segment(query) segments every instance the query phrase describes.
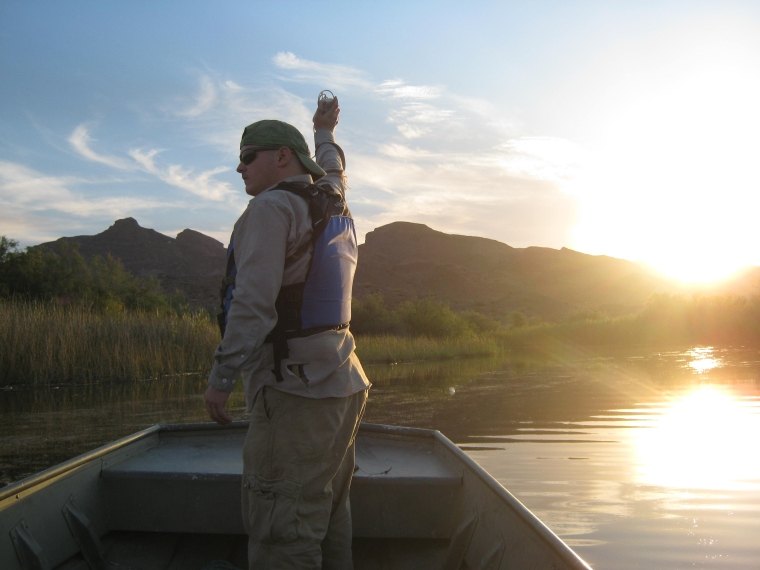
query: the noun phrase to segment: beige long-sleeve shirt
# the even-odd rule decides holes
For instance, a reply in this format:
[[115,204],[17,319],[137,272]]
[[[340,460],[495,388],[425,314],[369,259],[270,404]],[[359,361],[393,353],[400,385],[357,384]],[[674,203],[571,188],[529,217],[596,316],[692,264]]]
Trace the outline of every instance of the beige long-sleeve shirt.
[[[349,329],[330,331],[288,340],[289,356],[281,362],[282,382],[277,382],[272,371],[274,364],[271,344],[264,341],[277,322],[276,299],[282,286],[303,282],[306,278],[312,251],[311,240],[312,227],[307,202],[296,194],[283,190],[269,189],[252,199],[234,227],[230,245],[234,250],[237,271],[234,294],[227,317],[225,336],[215,352],[213,366],[208,381],[209,385],[220,390],[232,391],[235,380],[242,377],[245,383],[246,399],[250,408],[255,396],[262,387],[269,386],[281,391],[310,398],[344,397],[368,388],[370,384],[355,353],[355,341]],[[345,196],[346,182],[341,156],[330,131],[318,130],[315,134],[316,160],[327,174],[317,182],[319,186],[326,185]],[[308,174],[285,179],[291,181],[313,182]]]

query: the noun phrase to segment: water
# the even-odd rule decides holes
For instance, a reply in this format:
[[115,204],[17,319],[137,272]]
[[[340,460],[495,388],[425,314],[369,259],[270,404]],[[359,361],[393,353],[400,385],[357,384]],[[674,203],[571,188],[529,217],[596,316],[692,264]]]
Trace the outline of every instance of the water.
[[[367,367],[374,383],[366,420],[439,429],[463,448],[587,560],[597,568],[760,568],[760,547],[754,538],[760,534],[760,458],[754,440],[760,432],[760,350],[721,350],[704,347],[689,350],[610,357],[581,356],[548,362],[511,361],[466,361],[454,363]],[[158,382],[0,393],[0,476],[7,482],[154,423],[205,420],[201,399],[203,379],[189,377]],[[242,398],[236,394],[230,403],[234,414],[243,415]]]

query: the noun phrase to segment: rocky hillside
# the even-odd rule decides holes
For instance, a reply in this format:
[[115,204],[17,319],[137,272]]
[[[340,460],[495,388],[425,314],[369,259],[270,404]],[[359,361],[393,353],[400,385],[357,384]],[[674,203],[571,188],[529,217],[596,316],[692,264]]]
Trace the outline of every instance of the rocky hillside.
[[444,234],[421,224],[396,222],[369,232],[360,250],[360,261],[355,286],[358,299],[371,292],[381,292],[389,303],[393,304],[415,296],[427,296],[447,301],[457,309],[470,309],[501,318],[515,311],[547,319],[562,318],[576,313],[601,310],[609,314],[623,314],[639,309],[654,293],[674,290],[672,286],[632,262],[603,256],[592,256],[564,248],[560,250],[536,247],[516,248],[485,238]]

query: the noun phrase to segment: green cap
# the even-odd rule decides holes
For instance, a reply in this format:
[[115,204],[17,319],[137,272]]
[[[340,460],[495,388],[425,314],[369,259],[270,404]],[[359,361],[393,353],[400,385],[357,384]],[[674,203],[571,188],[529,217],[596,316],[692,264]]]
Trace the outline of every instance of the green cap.
[[243,132],[241,140],[240,147],[249,145],[261,148],[272,148],[287,147],[294,151],[301,163],[316,179],[325,175],[325,171],[311,159],[308,146],[302,134],[293,126],[284,122],[276,120],[261,120],[246,127]]

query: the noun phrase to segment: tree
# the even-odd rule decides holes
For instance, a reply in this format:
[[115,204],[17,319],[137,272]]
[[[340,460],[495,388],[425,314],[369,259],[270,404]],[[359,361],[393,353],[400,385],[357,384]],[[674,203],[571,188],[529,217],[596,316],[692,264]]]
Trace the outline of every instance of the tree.
[[436,337],[455,337],[464,336],[473,332],[468,323],[464,318],[457,314],[447,305],[432,299],[420,299],[420,300],[404,302],[398,309],[399,317],[405,328],[409,334]]
[[96,256],[88,260],[83,257],[75,245],[58,243],[54,249],[44,248],[29,248],[24,252],[17,252],[17,242],[3,237],[0,240],[0,297],[16,296],[34,299],[55,300],[59,302],[79,302],[100,310],[144,309],[151,310],[168,310],[171,305],[156,279],[145,279],[136,277],[127,272],[119,260],[109,255],[105,257]]
[[399,332],[400,324],[397,315],[386,306],[384,298],[381,293],[374,293],[368,295],[361,300],[355,300],[352,304],[352,315],[351,326],[352,330],[358,334],[393,334]]
[[4,263],[13,255],[17,252],[18,242],[14,240],[6,238],[6,236],[0,236],[0,264]]

